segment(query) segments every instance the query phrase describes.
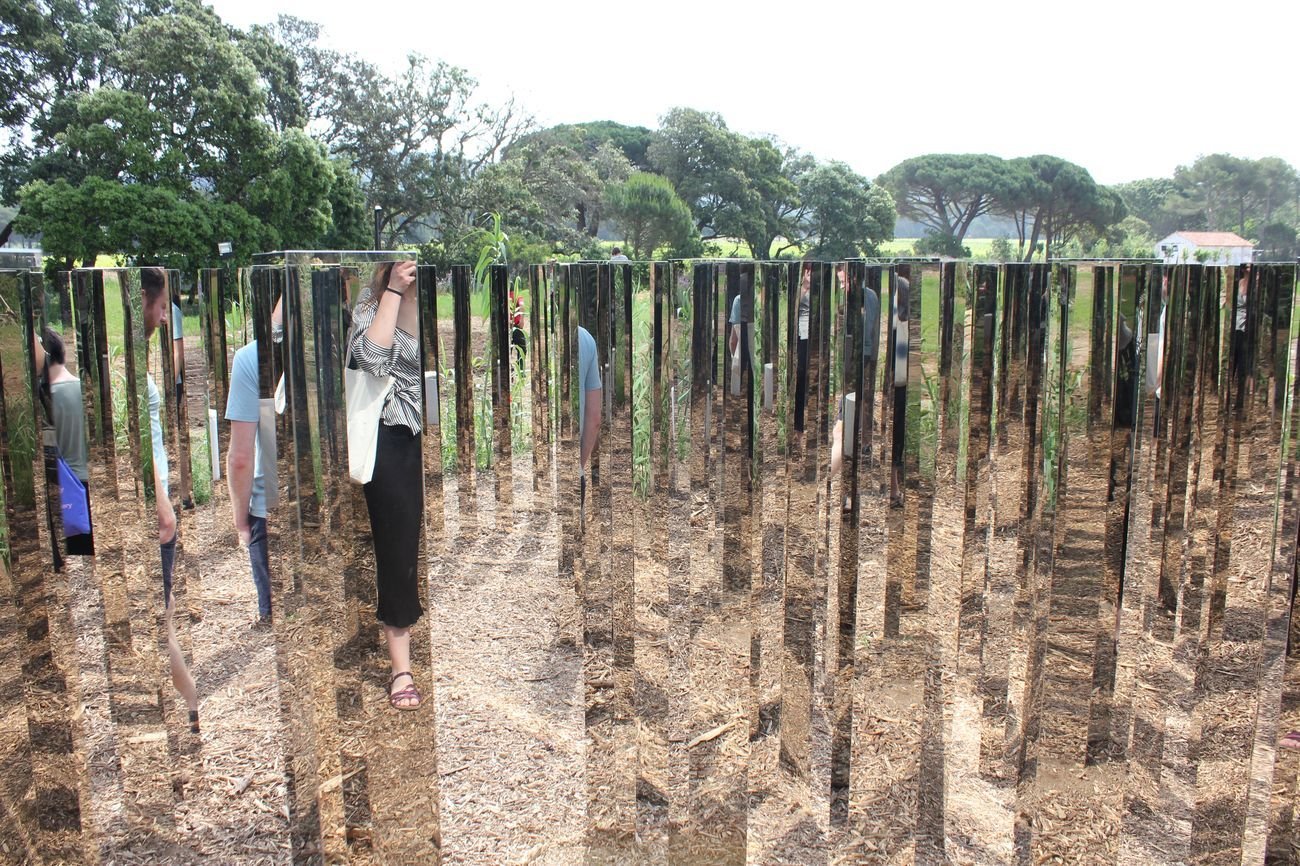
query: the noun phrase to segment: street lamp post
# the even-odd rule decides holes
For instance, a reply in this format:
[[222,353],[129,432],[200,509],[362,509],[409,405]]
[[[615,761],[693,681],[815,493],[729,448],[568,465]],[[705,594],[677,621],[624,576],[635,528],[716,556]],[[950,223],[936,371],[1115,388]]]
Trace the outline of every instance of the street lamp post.
[[382,215],[383,211],[381,206],[377,205],[374,208],[374,244],[373,249],[377,251],[381,248],[380,238]]

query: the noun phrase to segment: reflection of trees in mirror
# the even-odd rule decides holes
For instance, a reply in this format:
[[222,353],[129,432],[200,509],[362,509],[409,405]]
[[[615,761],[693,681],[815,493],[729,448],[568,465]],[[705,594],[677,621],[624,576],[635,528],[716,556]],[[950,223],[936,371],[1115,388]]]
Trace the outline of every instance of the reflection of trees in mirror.
[[210,447],[205,429],[200,435],[191,436],[191,478],[194,503],[198,506],[206,505],[211,499],[212,491],[211,476]]
[[455,435],[457,420],[455,400],[455,379],[454,370],[440,363],[438,371],[439,384],[440,440],[444,473],[456,473],[458,466],[456,435]]
[[489,365],[484,357],[477,356],[472,359],[474,397],[473,404],[473,421],[475,432],[475,467],[480,470],[485,470],[493,466],[493,410],[490,390],[486,386],[486,378]]
[[[926,371],[925,363],[920,363],[920,369],[925,392],[919,404],[919,411],[916,425],[922,445],[919,460],[919,471],[925,478],[934,480],[936,471],[938,431],[939,425],[938,408],[940,404],[940,378],[937,373],[932,375]],[[949,407],[950,422],[953,407]]]
[[[14,487],[19,491],[33,490],[34,459],[36,452],[36,438],[32,408],[30,400],[19,400],[8,408],[6,421],[8,426],[7,435],[11,457],[10,461]],[[31,508],[36,505],[33,499],[13,502],[15,508]],[[13,359],[15,355],[9,354],[9,358]]]
[[638,292],[633,299],[632,334],[634,357],[632,383],[632,442],[633,488],[636,495],[643,500],[648,498],[651,485],[651,432],[653,391],[652,300],[648,292]]
[[129,408],[127,398],[127,381],[125,369],[122,359],[122,345],[120,340],[110,340],[108,347],[108,365],[111,372],[110,379],[114,436],[116,449],[119,454],[128,451],[130,447],[129,428]]
[[[226,334],[232,337],[237,334],[241,335],[245,333],[246,315],[244,308],[237,300],[231,299],[230,304],[230,310],[225,313]],[[242,339],[238,345],[242,345]],[[238,348],[237,344],[234,348]]]
[[[36,434],[31,399],[16,399],[15,395],[8,398],[6,416],[10,468],[15,489],[21,491],[33,490],[34,461],[36,453]],[[0,324],[5,338],[0,347],[0,356],[6,365],[15,365],[5,375],[10,382],[22,382],[26,375],[25,343],[27,339],[21,319],[16,312],[6,309],[0,316]],[[17,508],[32,508],[35,504],[34,500],[11,503]],[[14,286],[12,298],[17,302],[17,288]],[[15,280],[20,278],[7,276],[5,280]]]
[[[1048,511],[1054,511],[1057,497],[1057,477],[1053,470],[1063,443],[1062,421],[1067,430],[1083,431],[1087,426],[1087,407],[1085,399],[1075,399],[1081,388],[1083,370],[1062,371],[1058,352],[1049,351],[1044,377],[1043,398],[1045,409],[1042,440],[1043,448],[1043,474],[1046,492],[1045,506]],[[1060,391],[1056,385],[1059,381],[1061,385]]]

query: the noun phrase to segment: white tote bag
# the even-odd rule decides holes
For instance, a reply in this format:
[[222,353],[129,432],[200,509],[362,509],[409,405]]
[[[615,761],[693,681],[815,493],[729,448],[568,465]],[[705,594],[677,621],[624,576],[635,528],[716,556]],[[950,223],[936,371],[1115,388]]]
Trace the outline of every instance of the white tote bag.
[[361,484],[369,483],[373,475],[377,445],[378,428],[385,400],[394,383],[392,377],[378,377],[361,370],[351,368],[350,339],[349,350],[344,370],[344,382],[347,424],[349,472],[352,481]]
[[741,347],[738,343],[736,350],[731,357],[730,384],[730,392],[732,396],[739,396],[741,392]]

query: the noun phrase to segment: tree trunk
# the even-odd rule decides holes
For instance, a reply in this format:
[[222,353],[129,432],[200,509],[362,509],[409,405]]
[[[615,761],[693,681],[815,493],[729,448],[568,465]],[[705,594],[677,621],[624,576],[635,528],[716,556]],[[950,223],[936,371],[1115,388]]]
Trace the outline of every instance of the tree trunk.
[[8,221],[2,229],[0,229],[0,247],[7,243],[13,231],[13,227],[17,217],[16,213],[14,218]]
[[751,258],[761,261],[767,260],[771,254],[771,246],[776,238],[765,232],[749,236],[743,238],[750,247],[750,254]]
[[1039,212],[1034,214],[1034,226],[1028,244],[1028,248],[1024,255],[1023,261],[1027,263],[1031,261],[1036,250],[1036,246],[1040,235],[1042,223]]

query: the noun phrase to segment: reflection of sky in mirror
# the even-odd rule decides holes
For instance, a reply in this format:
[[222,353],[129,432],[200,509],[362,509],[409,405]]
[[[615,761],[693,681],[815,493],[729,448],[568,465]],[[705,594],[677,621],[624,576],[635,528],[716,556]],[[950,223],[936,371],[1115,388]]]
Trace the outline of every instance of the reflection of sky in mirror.
[[[1090,6],[999,2],[946,7],[938,16],[909,5],[840,4],[817,0],[792,6],[703,4],[671,0],[655,4],[506,4],[485,24],[478,4],[373,4],[360,16],[352,4],[306,0],[213,0],[217,14],[241,29],[285,13],[323,24],[326,44],[397,71],[412,50],[462,66],[482,83],[482,97],[496,101],[514,92],[541,125],[602,119],[652,127],[671,106],[721,112],[731,127],[749,134],[771,134],[824,160],[840,159],[872,178],[902,159],[927,152],[987,152],[1006,157],[1048,153],[1078,162],[1104,184],[1171,174],[1175,166],[1219,150],[1250,158],[1275,155],[1300,164],[1300,147],[1286,122],[1235,123],[1240,112],[1288,111],[1292,36],[1300,25],[1300,5],[1249,1],[1231,6],[1136,4],[1106,0]],[[1169,61],[1201,42],[1203,55],[1221,59],[1210,74],[1190,74]],[[905,111],[885,136],[875,129],[891,108]],[[1125,125],[1120,117],[1147,118],[1148,123]],[[1039,110],[1044,122],[1027,122]]]

